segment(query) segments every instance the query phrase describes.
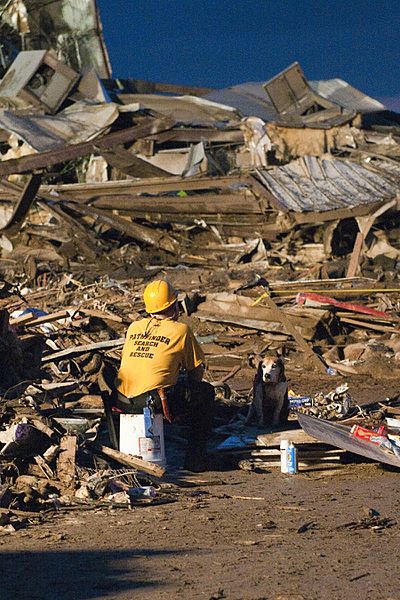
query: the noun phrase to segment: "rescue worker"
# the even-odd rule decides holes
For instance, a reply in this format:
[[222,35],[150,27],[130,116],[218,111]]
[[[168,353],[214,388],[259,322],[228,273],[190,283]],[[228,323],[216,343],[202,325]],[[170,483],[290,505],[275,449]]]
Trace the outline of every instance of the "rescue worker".
[[148,316],[131,324],[127,332],[117,379],[118,397],[116,403],[117,409],[126,412],[140,413],[146,405],[150,391],[154,402],[153,410],[163,413],[166,420],[187,423],[190,428],[189,444],[185,459],[185,468],[192,471],[202,471],[206,469],[206,441],[212,426],[214,398],[214,388],[209,383],[202,381],[204,370],[204,355],[192,331],[188,325],[178,322],[179,312],[177,292],[169,282],[162,280],[154,280],[144,289],[144,301]]

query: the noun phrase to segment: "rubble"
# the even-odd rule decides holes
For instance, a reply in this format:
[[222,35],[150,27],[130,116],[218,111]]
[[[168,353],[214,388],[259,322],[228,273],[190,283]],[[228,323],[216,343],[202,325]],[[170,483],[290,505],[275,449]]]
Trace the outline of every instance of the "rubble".
[[[19,21],[29,44],[11,63],[11,52],[1,58],[5,70],[0,85],[0,342],[1,346],[0,403],[0,512],[2,533],[39,516],[40,511],[110,502],[125,507],[140,502],[160,501],[164,468],[120,452],[109,401],[126,327],[145,311],[141,299],[144,286],[155,276],[167,277],[182,293],[179,298],[184,318],[193,324],[208,361],[207,379],[215,386],[218,402],[215,457],[234,458],[244,470],[275,467],[279,462],[279,444],[285,434],[299,446],[300,469],[344,465],[348,451],[400,467],[390,424],[385,448],[372,448],[351,435],[351,424],[375,430],[398,406],[397,399],[366,409],[352,403],[346,382],[327,393],[307,394],[305,402],[293,396],[292,406],[302,428],[267,433],[244,428],[240,415],[250,400],[255,358],[267,351],[278,352],[289,365],[324,378],[377,374],[396,379],[400,371],[399,198],[399,116],[343,81],[308,82],[298,62],[264,84],[243,84],[229,90],[213,90],[135,80],[112,80],[98,20],[89,40],[79,39],[79,52],[67,51],[70,25],[38,50],[34,42],[43,34],[33,12]],[[79,58],[91,55],[89,72]],[[97,10],[89,2],[88,21]],[[137,490],[155,488],[147,497]],[[60,2],[44,7],[50,14]],[[12,6],[5,21],[12,24]]]

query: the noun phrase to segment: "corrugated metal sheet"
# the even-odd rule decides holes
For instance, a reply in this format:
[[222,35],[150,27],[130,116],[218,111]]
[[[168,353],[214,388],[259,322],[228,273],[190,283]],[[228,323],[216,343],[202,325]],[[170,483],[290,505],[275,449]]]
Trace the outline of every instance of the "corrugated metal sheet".
[[224,89],[214,91],[203,97],[213,101],[235,107],[241,112],[243,116],[256,116],[263,119],[265,122],[277,120],[278,116],[268,96],[263,88],[263,83],[253,82],[248,82],[239,85]]
[[[257,116],[261,118],[266,122],[271,121],[276,121],[282,119],[275,110],[266,92],[262,86],[266,85],[262,82],[249,82],[228,88],[214,91],[204,97],[213,101],[232,106],[236,108],[245,116]],[[345,109],[352,110],[363,113],[385,110],[384,105],[364,94],[343,80],[337,79],[332,80],[310,81],[310,85],[315,92]]]
[[400,162],[396,162],[393,160],[375,159],[369,162],[368,169],[381,175],[388,181],[397,186],[400,181]]
[[306,156],[281,167],[277,167],[267,170],[257,169],[258,176],[267,189],[275,198],[283,211],[308,212],[320,212],[388,201],[396,196],[400,188],[382,176],[364,167],[349,161],[320,159],[315,157]]
[[386,107],[378,101],[368,96],[345,81],[341,79],[330,79],[332,80],[310,81],[309,83],[313,90],[323,97],[339,105],[344,108],[351,109],[363,114],[364,113],[386,110]]

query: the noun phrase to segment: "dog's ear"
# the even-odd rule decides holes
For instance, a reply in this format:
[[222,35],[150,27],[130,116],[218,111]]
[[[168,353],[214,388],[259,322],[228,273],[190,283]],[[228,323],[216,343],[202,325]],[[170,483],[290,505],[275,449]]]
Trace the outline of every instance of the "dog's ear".
[[285,370],[285,366],[284,361],[280,356],[277,360],[277,363],[279,367],[279,380],[282,381],[286,381]]
[[260,398],[261,398],[263,393],[259,391],[264,388],[263,387],[263,379],[262,364],[262,360],[260,360],[258,364],[257,370],[253,381],[253,399]]
[[258,364],[256,377],[263,379],[262,378],[263,374],[262,370],[262,366],[263,362],[262,359],[260,359]]

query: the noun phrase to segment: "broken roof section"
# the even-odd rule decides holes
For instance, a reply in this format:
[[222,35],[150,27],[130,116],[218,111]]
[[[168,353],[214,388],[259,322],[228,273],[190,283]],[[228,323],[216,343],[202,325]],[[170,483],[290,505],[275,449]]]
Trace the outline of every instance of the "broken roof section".
[[0,110],[0,128],[13,133],[37,152],[46,152],[63,147],[68,144],[76,144],[93,139],[102,133],[119,117],[119,105],[111,103],[96,105],[88,105],[84,103],[76,103],[59,112],[56,116],[40,115],[27,115],[21,116],[10,111]]
[[370,205],[386,202],[396,197],[398,193],[398,187],[383,176],[379,175],[360,165],[349,161],[320,159],[315,157],[305,156],[284,166],[277,167],[267,170],[258,168],[257,173],[259,178],[278,203],[278,207],[285,212],[315,212],[319,213],[343,208],[347,209],[362,205]]
[[[102,33],[102,28],[96,2],[95,0],[55,0],[40,2],[36,0],[8,0],[0,11],[1,20],[0,27],[0,38],[9,37],[10,33],[10,28],[17,34],[14,39],[14,45],[19,38],[19,45],[13,50],[22,50],[51,49],[57,52],[57,57],[75,70],[80,71],[88,67],[94,67],[100,77],[107,78],[111,76],[111,66]],[[2,56],[3,68],[7,66],[4,61],[9,62],[10,56]]]
[[240,119],[237,109],[201,98],[190,96],[166,96],[151,94],[119,94],[118,99],[124,104],[139,103],[140,107],[152,110],[173,118],[178,123],[194,126],[218,126],[222,128],[233,123],[236,125]]
[[308,81],[305,76],[298,62],[296,62],[266,83],[256,82],[249,82],[221,90],[216,90],[204,96],[209,99],[236,107],[243,114],[247,116],[258,116],[267,122],[272,121],[278,121],[283,124],[299,127],[312,127],[315,120],[321,128],[325,120],[326,125],[333,126],[350,120],[357,113],[363,114],[373,112],[385,111],[387,107],[366,95],[341,79],[336,79],[324,81]]
[[316,94],[346,109],[355,111],[363,114],[371,112],[383,111],[387,110],[384,104],[368,96],[345,81],[336,77],[335,79],[316,81],[310,81],[309,84]]

